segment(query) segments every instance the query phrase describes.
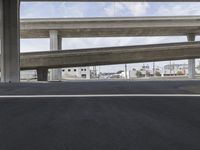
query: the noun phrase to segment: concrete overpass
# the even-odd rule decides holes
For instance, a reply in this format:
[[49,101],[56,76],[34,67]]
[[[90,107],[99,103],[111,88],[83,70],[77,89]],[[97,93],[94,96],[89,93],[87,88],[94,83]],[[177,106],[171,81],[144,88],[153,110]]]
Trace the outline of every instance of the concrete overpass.
[[21,38],[49,38],[49,31],[53,30],[57,30],[60,36],[64,38],[71,37],[121,37],[144,36],[185,36],[192,33],[196,35],[200,35],[200,16],[181,16],[173,17],[168,16],[164,17],[128,17],[108,18],[110,17],[102,18],[79,18],[63,19],[59,18],[49,19],[21,19]]
[[[75,37],[118,37],[153,36],[188,36],[188,41],[194,41],[196,35],[200,35],[200,16],[179,16],[173,17],[167,16],[165,17],[144,17],[108,18],[79,18],[63,19],[59,18],[49,19],[25,19],[21,20],[21,38],[50,38],[50,50],[53,51],[57,50],[61,50],[62,38]],[[195,78],[195,60],[188,60],[189,68],[189,78]],[[50,79],[53,80],[61,80],[61,69],[53,69],[51,72]]]
[[111,47],[97,48],[89,49],[71,50],[67,50],[51,52],[45,52],[23,53],[21,55],[21,69],[26,70],[37,69],[39,77],[39,80],[47,80],[47,73],[49,68],[57,68],[72,67],[85,66],[106,65],[110,64],[133,63],[144,62],[157,61],[170,60],[189,59],[200,58],[200,42],[195,42],[189,43],[188,42],[184,43],[162,44],[150,45],[133,46],[117,47]]

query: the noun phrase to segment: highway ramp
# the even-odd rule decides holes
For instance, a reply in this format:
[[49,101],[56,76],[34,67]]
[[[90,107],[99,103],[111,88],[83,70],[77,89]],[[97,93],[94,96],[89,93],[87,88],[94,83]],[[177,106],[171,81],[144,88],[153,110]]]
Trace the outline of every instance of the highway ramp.
[[110,47],[93,48],[85,49],[68,50],[45,52],[41,52],[21,53],[20,64],[20,68],[23,70],[28,70],[42,68],[53,68],[89,66],[116,64],[130,63],[147,62],[155,61],[174,60],[189,59],[200,58],[200,42],[182,42],[180,43],[155,44],[145,45],[130,46]]

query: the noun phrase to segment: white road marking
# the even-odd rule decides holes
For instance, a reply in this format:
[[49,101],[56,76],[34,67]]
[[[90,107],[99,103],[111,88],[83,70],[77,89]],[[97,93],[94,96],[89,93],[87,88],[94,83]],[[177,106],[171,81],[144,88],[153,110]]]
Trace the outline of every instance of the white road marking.
[[89,94],[87,95],[0,95],[0,98],[90,98],[95,97],[93,98],[98,97],[200,97],[200,94]]

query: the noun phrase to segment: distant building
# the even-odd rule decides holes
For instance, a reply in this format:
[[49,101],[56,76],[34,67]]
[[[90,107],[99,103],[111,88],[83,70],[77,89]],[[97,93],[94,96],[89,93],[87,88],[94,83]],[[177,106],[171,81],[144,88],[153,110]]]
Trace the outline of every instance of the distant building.
[[140,70],[141,73],[143,77],[149,76],[153,76],[153,70],[150,69],[149,65],[143,65],[141,69]]
[[94,65],[90,71],[90,78],[93,79],[97,79],[98,77],[96,65],[95,67]]
[[133,69],[129,71],[129,77],[132,78],[137,78],[137,74],[136,76],[137,71],[134,67]]
[[[90,79],[90,67],[75,67],[73,68],[63,68],[62,71],[62,78],[65,79]],[[21,80],[36,80],[37,78],[37,71],[35,70],[25,70],[27,71],[22,71],[20,72]]]
[[196,73],[199,74],[200,74],[200,66],[199,64],[196,68]]
[[188,75],[188,65],[186,64],[170,64],[172,65],[169,64],[167,65],[165,65],[164,68],[164,73],[163,71],[164,76],[173,76],[184,75]]
[[120,70],[121,71],[116,72],[102,73],[99,74],[99,78],[102,79],[121,79],[125,78],[125,72]]
[[35,70],[27,70],[23,71],[20,71],[20,76],[21,80],[32,80],[37,79],[37,71]]
[[150,65],[143,65],[142,68],[137,70],[138,69],[133,68],[133,69],[129,71],[129,76],[130,80],[131,78],[146,77],[151,77],[155,75],[156,76],[161,76],[161,72],[159,68],[157,68],[153,71],[149,66]]
[[62,71],[62,75],[63,79],[90,79],[90,67],[73,67],[71,68],[63,68]]
[[[168,64],[170,65],[165,65],[164,68],[164,76],[171,76],[169,75],[174,76],[183,75],[187,76],[188,74],[188,64],[170,64],[172,65]],[[198,67],[195,67],[196,74],[200,74],[200,65],[196,66]]]
[[107,73],[108,72],[104,73],[100,72],[98,76],[99,76],[100,79],[108,79],[112,76],[116,74],[116,73],[113,72],[109,73],[111,72]]

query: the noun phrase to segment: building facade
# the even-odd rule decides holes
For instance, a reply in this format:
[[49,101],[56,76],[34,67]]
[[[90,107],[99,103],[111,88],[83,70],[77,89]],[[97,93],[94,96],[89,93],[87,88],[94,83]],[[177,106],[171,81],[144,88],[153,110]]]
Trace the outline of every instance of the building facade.
[[166,76],[178,76],[183,75],[187,76],[188,74],[188,65],[186,64],[169,64],[164,66],[164,70],[163,75]]
[[73,67],[71,68],[63,68],[62,71],[62,78],[65,79],[90,79],[90,67]]

